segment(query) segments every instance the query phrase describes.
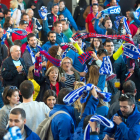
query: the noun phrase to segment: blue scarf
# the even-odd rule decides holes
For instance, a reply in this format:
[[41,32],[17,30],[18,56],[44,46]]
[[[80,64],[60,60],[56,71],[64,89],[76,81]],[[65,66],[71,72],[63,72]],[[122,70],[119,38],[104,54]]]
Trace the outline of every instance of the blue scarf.
[[116,19],[114,22],[114,23],[117,30],[120,24],[121,19],[125,16],[117,16],[115,17]]
[[40,19],[44,19],[46,17],[47,19],[47,12],[48,12],[45,6],[43,6],[39,9],[41,10],[38,10],[39,16],[42,18]]
[[[114,123],[103,116],[99,115],[95,115],[91,117],[90,120],[92,122],[96,122],[104,126],[109,128],[113,128],[114,127]],[[90,124],[88,124],[85,129],[84,136],[84,140],[90,140],[90,131],[91,129]]]
[[[27,45],[26,48],[29,52],[31,56],[32,62],[34,65],[35,63],[35,56],[29,45]],[[41,52],[42,50],[42,48],[38,46],[37,46],[40,50]]]
[[102,17],[105,17],[105,15],[116,14],[120,14],[121,10],[120,6],[112,6],[106,9],[101,11]]
[[135,45],[128,43],[124,43],[123,45],[124,55],[128,56],[130,58],[134,59],[138,59],[139,57],[140,51]]
[[140,15],[140,7],[138,7],[135,12],[133,12],[135,18],[139,19]]
[[98,95],[104,100],[102,101],[109,102],[111,99],[110,98],[112,94],[110,93],[103,92],[99,91],[97,87],[92,84],[88,83],[88,84],[79,88],[75,90],[74,90],[68,94],[63,98],[63,102],[67,105],[71,105],[82,95],[80,102],[82,103],[86,102],[86,100],[89,94],[89,91],[92,90],[93,86],[95,87],[96,92],[98,92]]
[[[9,27],[5,34],[4,33],[2,37],[1,40],[2,38],[1,44],[5,44],[4,43],[7,38],[7,32],[10,36],[11,33],[15,33],[15,34],[23,36],[27,35],[27,32],[25,30],[17,28],[12,29],[10,28]],[[17,31],[21,31],[23,33],[18,33]]]
[[20,131],[19,127],[15,126],[13,127],[12,127],[8,129],[8,133],[3,137],[3,140],[22,140],[21,129]]
[[12,18],[13,14],[17,9],[18,8],[12,9],[11,7],[11,16]]
[[126,32],[126,33],[131,35],[131,34],[128,24],[127,25],[126,17],[124,17],[123,21]]

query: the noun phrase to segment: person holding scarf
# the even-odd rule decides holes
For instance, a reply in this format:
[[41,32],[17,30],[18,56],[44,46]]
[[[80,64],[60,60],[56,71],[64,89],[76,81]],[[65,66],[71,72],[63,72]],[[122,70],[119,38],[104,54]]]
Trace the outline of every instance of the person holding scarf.
[[[30,66],[34,65],[35,61],[35,56],[38,52],[38,55],[42,49],[41,47],[37,46],[37,42],[35,34],[31,33],[27,35],[28,45],[27,44],[26,48],[25,52],[24,52],[22,57],[24,60],[27,67],[28,70]],[[43,64],[42,62],[42,67],[46,67],[46,60],[44,56],[42,56]],[[43,73],[46,68],[45,68],[41,70],[43,70]]]
[[18,8],[17,10],[18,7],[18,3],[17,0],[11,0],[10,3],[11,12],[11,16],[14,21],[14,24],[17,26],[19,26],[19,24],[21,17],[21,12]]

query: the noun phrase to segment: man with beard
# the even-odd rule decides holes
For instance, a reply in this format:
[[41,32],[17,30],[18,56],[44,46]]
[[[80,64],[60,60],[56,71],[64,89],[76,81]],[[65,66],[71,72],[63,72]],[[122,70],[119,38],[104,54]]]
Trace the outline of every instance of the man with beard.
[[22,139],[25,140],[25,139],[28,140],[40,140],[39,136],[30,129],[25,125],[26,121],[26,115],[25,111],[21,108],[16,108],[12,110],[9,116],[9,128],[12,127],[16,126],[20,128],[22,136]]
[[53,46],[57,46],[58,44],[56,42],[56,33],[54,31],[50,31],[47,36],[48,36],[48,40],[50,40],[46,42],[42,47],[42,49],[48,52],[49,48],[51,48]]
[[[34,65],[35,61],[35,55],[38,55],[36,54],[40,52],[38,51],[42,51],[41,50],[39,46],[37,46],[37,40],[35,34],[31,33],[27,35],[28,46],[27,44],[26,49],[22,57],[24,60],[28,70],[30,66]],[[46,61],[44,57],[42,57],[43,63],[42,62],[42,67],[46,67]]]
[[[122,94],[120,98],[119,99],[120,110],[115,114],[111,120],[114,122],[114,127],[112,128],[105,128],[104,130],[106,135],[105,136],[103,140],[130,140],[128,139],[138,140],[140,137],[140,113],[137,109],[137,106],[135,104],[135,97],[133,96],[128,93],[126,94]],[[115,135],[113,139],[111,138],[114,134],[115,132]]]

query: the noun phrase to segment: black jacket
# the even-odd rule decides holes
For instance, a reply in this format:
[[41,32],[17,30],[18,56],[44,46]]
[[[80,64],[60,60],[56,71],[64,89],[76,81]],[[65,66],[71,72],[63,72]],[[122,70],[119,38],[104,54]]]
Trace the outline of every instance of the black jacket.
[[2,62],[8,55],[8,50],[6,46],[4,45],[6,44],[2,45],[0,41],[0,68],[2,63]]
[[83,18],[83,14],[87,6],[84,7],[78,6],[75,8],[74,16],[73,17],[78,27],[79,26],[85,26],[85,19]]
[[42,0],[38,0],[37,4],[36,2],[35,4],[34,0],[29,0],[27,7],[30,8],[31,8],[32,4],[33,5],[37,8],[33,9],[34,13],[34,17],[38,19],[41,19],[38,13],[38,9],[39,11],[41,7],[45,5],[44,4]]
[[[43,99],[44,94],[46,90],[51,89],[51,88],[50,84],[51,86],[49,78],[45,76],[44,78],[41,73],[40,76],[41,77],[38,77],[34,75],[34,79],[40,86],[40,91],[36,99],[36,101],[42,101]],[[65,88],[65,84],[63,82],[59,82],[59,90],[62,90],[60,89]]]
[[3,83],[4,87],[8,85],[10,85],[17,86],[19,89],[19,86],[23,81],[27,79],[27,70],[23,59],[21,57],[20,60],[23,67],[23,74],[18,74],[18,72],[13,62],[11,57],[9,57],[3,62],[2,67],[2,71]]

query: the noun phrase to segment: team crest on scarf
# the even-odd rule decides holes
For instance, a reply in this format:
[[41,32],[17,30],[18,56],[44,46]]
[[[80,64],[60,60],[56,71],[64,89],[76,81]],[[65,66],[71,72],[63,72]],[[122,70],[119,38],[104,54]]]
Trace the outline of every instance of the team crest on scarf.
[[138,59],[139,57],[140,51],[135,45],[128,43],[124,43],[123,45],[124,55],[128,56],[130,58],[134,59]]

